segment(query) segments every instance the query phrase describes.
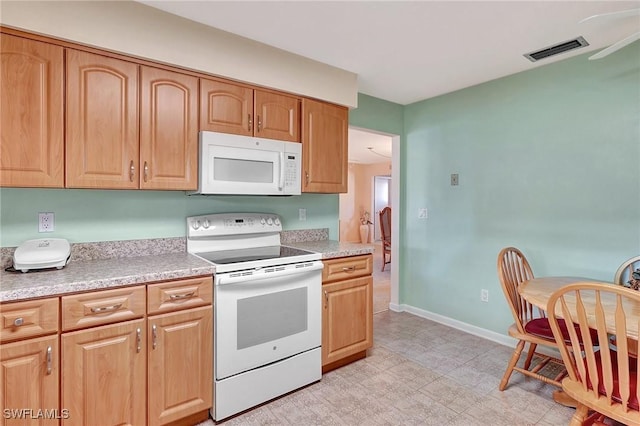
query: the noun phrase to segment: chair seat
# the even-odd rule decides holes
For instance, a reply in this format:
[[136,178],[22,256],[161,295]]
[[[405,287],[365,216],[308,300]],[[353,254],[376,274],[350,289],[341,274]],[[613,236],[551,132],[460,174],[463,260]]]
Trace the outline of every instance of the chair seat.
[[[630,396],[628,404],[629,408],[640,412],[640,404],[636,393],[637,373],[637,361],[634,357],[629,357],[629,370]],[[612,362],[613,386],[612,399],[618,403],[622,403],[619,386],[618,373],[617,354],[614,350],[610,350],[610,354]],[[595,354],[596,365],[598,370],[598,378],[599,382],[598,387],[598,393],[606,397],[606,392],[603,377],[601,354],[599,350]],[[587,383],[590,390],[594,388],[592,384],[589,379]]]
[[[527,322],[524,326],[524,330],[528,333],[544,339],[555,341],[551,327],[548,318],[537,318]],[[558,323],[565,341],[570,344],[570,336],[565,321],[562,319],[558,319]],[[597,330],[591,329],[590,331],[592,342],[597,343],[598,341]],[[581,343],[582,341],[580,334],[577,334]],[[575,325],[577,332],[579,326]]]

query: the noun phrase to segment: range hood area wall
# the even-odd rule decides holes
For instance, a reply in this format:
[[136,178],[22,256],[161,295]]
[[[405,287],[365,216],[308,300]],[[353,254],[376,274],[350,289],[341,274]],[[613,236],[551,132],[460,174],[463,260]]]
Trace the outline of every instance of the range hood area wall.
[[[144,191],[112,190],[1,188],[0,193],[0,247],[14,247],[26,240],[47,237],[68,239],[71,243],[157,238],[182,237],[186,235],[185,217],[202,214],[230,212],[265,212],[281,215],[284,230],[329,228],[329,239],[338,240],[338,194],[305,194],[287,197],[251,196],[188,196],[185,192],[173,191]],[[38,212],[53,212],[55,216],[55,231],[51,233],[38,233]],[[306,221],[299,221],[299,209],[306,209]]]

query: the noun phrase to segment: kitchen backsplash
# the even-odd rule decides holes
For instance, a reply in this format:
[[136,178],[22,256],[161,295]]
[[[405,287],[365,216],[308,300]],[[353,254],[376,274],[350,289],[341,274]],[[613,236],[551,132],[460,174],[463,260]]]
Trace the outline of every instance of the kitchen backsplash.
[[[152,255],[157,255],[182,252],[186,252],[186,237],[165,238],[95,242],[71,244],[71,261],[91,260]],[[328,240],[329,228],[281,231],[281,244],[309,241],[317,241]],[[3,269],[13,265],[13,253],[17,247],[0,247],[1,266]]]

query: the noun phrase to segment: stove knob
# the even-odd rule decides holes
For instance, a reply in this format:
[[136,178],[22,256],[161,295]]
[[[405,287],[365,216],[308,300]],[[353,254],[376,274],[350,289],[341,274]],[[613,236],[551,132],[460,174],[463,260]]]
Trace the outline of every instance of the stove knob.
[[199,229],[200,225],[200,221],[199,220],[195,220],[197,221],[193,222],[192,226],[194,230],[195,230]]
[[266,222],[264,218],[265,217],[263,217],[260,222],[263,226],[267,223]]
[[209,223],[208,219],[205,219],[202,225],[204,227],[202,228],[208,229],[210,225],[210,221]]
[[280,226],[281,224],[280,220],[278,220],[280,219],[276,217],[275,219],[274,217],[274,223],[276,226]]
[[273,220],[270,216],[267,220],[267,224],[270,226],[274,225],[273,224]]

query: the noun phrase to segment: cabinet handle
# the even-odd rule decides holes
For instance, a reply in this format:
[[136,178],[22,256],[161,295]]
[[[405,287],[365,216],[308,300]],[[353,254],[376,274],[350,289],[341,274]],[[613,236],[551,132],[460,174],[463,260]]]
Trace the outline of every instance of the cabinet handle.
[[325,310],[327,308],[328,298],[328,294],[326,290],[324,292],[325,303],[324,306]]
[[156,349],[157,343],[157,326],[154,324],[152,327],[152,348],[155,349]]
[[305,172],[306,177],[305,178],[305,182],[306,180],[305,186],[308,186],[310,177],[309,174],[308,170],[307,172]]
[[248,114],[248,131],[252,131],[253,122],[251,114]]
[[24,323],[24,319],[23,317],[19,317],[15,319],[13,323],[14,326],[19,327],[23,325]]
[[52,347],[48,345],[46,353],[47,369],[46,374],[49,375],[52,373]]
[[121,307],[122,307],[122,303],[121,303],[113,305],[104,307],[92,307],[91,310],[92,313],[100,313],[109,312],[117,310]]
[[261,130],[262,123],[259,114],[257,117],[258,123],[257,127],[257,131],[260,132]]
[[192,292],[180,294],[174,294],[170,295],[170,299],[173,300],[179,300],[193,297],[195,293],[193,290]]
[[135,171],[135,166],[133,160],[130,163],[130,181],[132,182],[134,181]]
[[355,266],[351,266],[349,267],[343,267],[342,270],[344,272],[352,272],[356,270]]
[[141,330],[142,329],[138,328],[136,330],[136,336],[137,352],[138,354],[141,350],[141,342],[142,338],[141,334]]
[[147,161],[145,161],[144,164],[144,172],[143,176],[144,178],[144,182],[147,182],[148,178],[148,175],[149,169]]

